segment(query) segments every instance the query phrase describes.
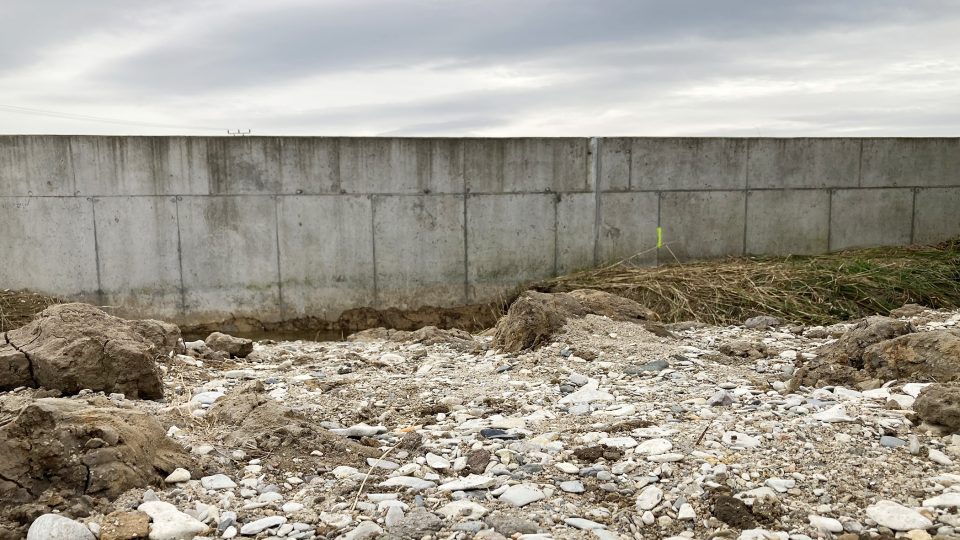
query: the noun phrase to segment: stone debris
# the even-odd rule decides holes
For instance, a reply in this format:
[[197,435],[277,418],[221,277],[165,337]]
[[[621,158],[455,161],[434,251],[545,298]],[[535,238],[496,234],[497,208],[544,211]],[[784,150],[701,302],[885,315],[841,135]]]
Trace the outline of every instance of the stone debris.
[[[672,325],[669,336],[646,324],[656,318],[639,307],[621,302],[603,309],[604,299],[591,293],[531,297],[522,318],[542,325],[525,334],[518,328],[502,328],[502,339],[450,331],[366,332],[346,342],[258,342],[243,356],[214,350],[209,338],[158,360],[163,401],[115,392],[82,390],[72,397],[51,397],[48,390],[26,387],[0,394],[0,540],[30,537],[87,540],[186,540],[197,538],[288,540],[412,538],[437,540],[504,539],[778,539],[955,538],[960,530],[960,435],[956,427],[957,382],[931,382],[930,373],[946,373],[930,351],[949,352],[960,312],[925,310],[898,318],[873,318],[827,328],[806,328],[768,319],[741,326]],[[561,324],[539,312],[552,306],[563,311]],[[61,521],[71,537],[42,532]]]
[[211,350],[225,353],[233,357],[244,358],[253,352],[253,342],[249,339],[235,337],[230,335],[218,332],[213,332],[204,340],[204,344]]

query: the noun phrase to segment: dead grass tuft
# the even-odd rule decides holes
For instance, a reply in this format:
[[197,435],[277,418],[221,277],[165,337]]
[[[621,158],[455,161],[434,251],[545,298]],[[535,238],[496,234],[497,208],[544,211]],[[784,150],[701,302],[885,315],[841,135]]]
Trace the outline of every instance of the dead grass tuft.
[[534,285],[533,289],[545,292],[567,292],[578,289],[597,289],[632,299],[655,311],[665,323],[694,320],[716,325],[735,324],[755,315],[774,315],[789,321],[807,324],[827,324],[889,311],[906,303],[915,303],[934,308],[957,308],[960,304],[960,238],[932,246],[886,247],[847,251],[818,256],[807,256],[735,258],[669,265],[655,268],[631,266],[627,260],[605,267],[559,277]]
[[32,321],[35,315],[52,305],[61,303],[61,300],[54,297],[28,291],[16,291],[7,289],[0,291],[0,333],[18,328]]

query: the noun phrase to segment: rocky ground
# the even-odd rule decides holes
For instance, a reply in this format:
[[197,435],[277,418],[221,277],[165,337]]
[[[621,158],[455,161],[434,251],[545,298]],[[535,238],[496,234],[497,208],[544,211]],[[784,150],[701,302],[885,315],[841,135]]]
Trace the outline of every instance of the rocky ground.
[[[366,332],[347,342],[261,342],[225,353],[233,344],[227,337],[192,343],[161,360],[163,400],[133,400],[120,393],[84,391],[61,400],[138,413],[159,421],[165,434],[147,437],[157,449],[171,440],[184,448],[183,453],[163,453],[121,436],[102,444],[147,453],[162,482],[113,494],[88,494],[66,505],[49,494],[60,478],[46,478],[44,498],[7,512],[8,536],[15,539],[33,521],[32,538],[91,538],[173,540],[195,537],[324,538],[601,538],[912,538],[960,538],[960,435],[951,428],[921,422],[912,406],[928,383],[879,379],[880,369],[820,389],[797,383],[794,372],[828,355],[822,347],[850,335],[853,324],[811,329],[758,318],[746,326],[710,327],[693,323],[657,327],[588,314],[570,319],[537,349],[503,354],[491,336],[451,332]],[[960,312],[906,309],[899,319],[910,334],[960,329]],[[22,406],[50,391],[23,387],[0,394],[0,429],[11,429]],[[67,520],[44,511],[54,506],[76,520]],[[947,405],[960,399],[945,385]],[[919,379],[941,380],[924,371]],[[862,369],[873,369],[869,354]],[[89,437],[78,451],[89,451]]]

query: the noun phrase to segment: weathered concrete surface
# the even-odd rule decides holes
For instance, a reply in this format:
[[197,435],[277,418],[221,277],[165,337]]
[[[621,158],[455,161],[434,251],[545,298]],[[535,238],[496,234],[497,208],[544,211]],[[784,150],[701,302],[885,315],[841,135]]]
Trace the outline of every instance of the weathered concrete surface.
[[778,190],[776,191],[748,191],[747,196],[746,253],[751,254],[787,255],[792,254],[800,255],[824,253],[828,250],[830,217],[830,193],[825,190]]
[[598,255],[598,263],[603,264],[610,263],[631,257],[630,263],[636,265],[655,265],[657,260],[656,246],[657,242],[658,198],[657,193],[603,193],[600,202],[600,223],[597,249]]
[[108,197],[95,201],[98,263],[104,305],[117,306],[113,314],[123,317],[149,312],[155,317],[174,319],[182,312],[177,206],[176,197]]
[[279,246],[281,281],[284,303],[284,313],[308,314],[334,320],[344,310],[367,304],[374,294],[373,235],[372,206],[370,196],[306,196],[284,197],[279,199]]
[[913,191],[909,189],[852,189],[835,191],[832,196],[830,250],[836,250],[862,247],[892,245],[904,245],[910,243],[913,218]]
[[272,196],[214,196],[204,197],[184,196],[179,202],[180,241],[184,302],[184,321],[193,322],[220,318],[240,311],[255,314],[258,319],[270,321],[282,318],[279,282],[276,221],[276,202]]
[[374,304],[379,307],[393,306],[403,309],[413,309],[423,306],[452,306],[466,303],[465,285],[466,281],[464,217],[464,202],[462,195],[374,197],[374,246],[377,292]]
[[208,322],[238,316],[270,320],[310,316],[335,318],[345,309],[365,306],[407,308],[495,300],[505,290],[525,281],[643,254],[631,260],[636,265],[673,262],[668,249],[655,249],[659,224],[665,244],[682,260],[744,254],[818,253],[830,249],[940,241],[960,234],[960,139],[574,138],[445,139],[397,138],[0,136],[0,288],[23,288],[113,306],[114,313],[128,317],[160,317],[181,322]]
[[863,139],[862,176],[861,187],[916,186],[920,187],[953,186],[960,184],[960,138],[885,138],[885,139]]
[[97,275],[97,249],[93,227],[93,205],[84,198],[8,197],[0,199],[0,282],[3,288],[16,289],[27,288],[45,292],[55,292],[74,299],[96,301],[99,287]]
[[960,234],[960,188],[941,188],[919,189],[916,194],[914,232],[914,243],[932,243],[947,240]]
[[[745,193],[741,191],[715,191],[713,192],[683,192],[665,193],[661,194],[660,213],[660,222],[663,233],[663,242],[669,245],[670,250],[680,261],[702,258],[742,255],[744,251],[744,223]],[[661,254],[661,264],[668,255]]]
[[555,241],[555,196],[551,194],[504,194],[500,195],[470,195],[467,200],[467,242],[469,297],[471,301],[484,300],[506,294],[520,284],[554,275],[556,262]]
[[631,190],[667,190],[742,189],[746,188],[747,148],[747,139],[713,138],[639,138],[633,140],[631,151]]
[[749,146],[748,171],[748,184],[750,188],[803,188],[858,187],[858,179],[861,142],[856,139],[830,139],[802,138],[800,139],[761,139],[751,140]]

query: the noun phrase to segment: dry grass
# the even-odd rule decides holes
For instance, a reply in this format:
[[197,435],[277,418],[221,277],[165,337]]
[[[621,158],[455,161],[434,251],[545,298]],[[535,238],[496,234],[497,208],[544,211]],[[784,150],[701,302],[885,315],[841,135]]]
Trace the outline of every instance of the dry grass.
[[0,290],[0,332],[11,330],[24,325],[32,321],[35,315],[51,305],[60,303],[60,299],[27,291],[16,291],[8,290]]
[[629,259],[610,266],[563,276],[537,284],[532,288],[546,292],[563,292],[583,288],[598,289],[633,299],[655,311],[667,322],[695,320],[718,325],[737,323],[756,315],[776,315],[785,320],[810,324],[826,324],[879,313],[884,314],[906,303],[914,303],[937,308],[955,308],[960,306],[960,238],[933,246],[889,247],[849,251],[819,256],[739,258],[669,265],[656,268],[629,266]]

